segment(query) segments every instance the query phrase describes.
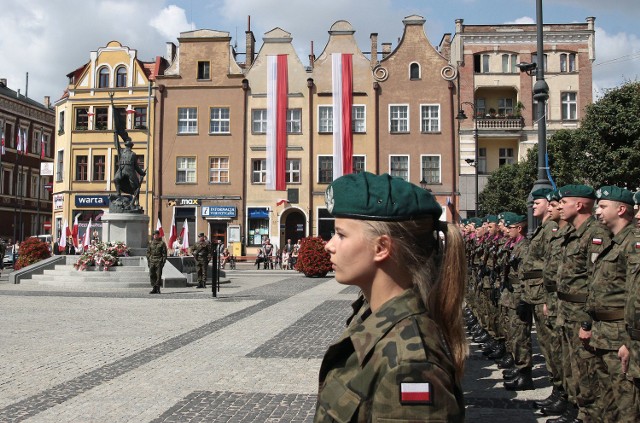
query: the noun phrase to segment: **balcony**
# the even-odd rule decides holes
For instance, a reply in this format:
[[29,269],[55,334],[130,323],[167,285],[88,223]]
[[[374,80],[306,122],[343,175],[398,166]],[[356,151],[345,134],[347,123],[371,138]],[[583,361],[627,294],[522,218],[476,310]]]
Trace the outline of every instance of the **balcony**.
[[477,118],[477,124],[479,130],[522,130],[524,127],[524,118],[520,117],[501,117],[498,116],[494,117],[481,117]]

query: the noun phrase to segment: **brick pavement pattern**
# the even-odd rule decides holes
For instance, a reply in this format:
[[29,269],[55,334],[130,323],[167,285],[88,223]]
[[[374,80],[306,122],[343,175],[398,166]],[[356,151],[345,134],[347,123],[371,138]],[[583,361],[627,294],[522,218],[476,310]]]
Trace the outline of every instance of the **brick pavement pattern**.
[[[218,298],[211,298],[211,292],[189,288],[167,288],[158,296],[149,296],[146,288],[97,288],[75,289],[7,284],[5,273],[0,281],[0,422],[312,422],[315,406],[318,369],[326,347],[341,334],[358,290],[340,285],[330,278],[310,279],[293,272],[257,272],[238,270],[227,273],[230,283],[222,285]],[[493,362],[486,361],[472,343],[463,385],[467,407],[467,422],[541,422],[547,419],[534,416],[532,401],[546,397],[550,392],[542,357],[534,350],[535,391],[509,392],[503,390],[501,374]]]

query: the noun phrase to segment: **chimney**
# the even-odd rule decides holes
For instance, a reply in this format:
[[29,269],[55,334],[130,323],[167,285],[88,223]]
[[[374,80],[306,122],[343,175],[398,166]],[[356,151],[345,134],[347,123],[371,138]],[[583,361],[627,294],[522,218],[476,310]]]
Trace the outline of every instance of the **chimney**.
[[51,103],[50,100],[50,96],[44,96],[44,104],[47,109],[50,108]]
[[370,34],[371,46],[371,59],[370,57],[371,68],[373,68],[379,63],[378,60],[378,33],[372,33]]
[[7,79],[5,78],[0,78],[0,86],[2,87],[6,87],[7,85]]
[[253,33],[250,28],[250,16],[248,16],[248,28],[246,32],[246,49],[245,68],[249,68],[252,64],[254,59],[255,47],[255,38]]
[[310,46],[310,51],[309,58],[310,68],[313,69],[315,64],[314,44],[314,43],[312,40]]
[[382,57],[384,58],[388,56],[391,52],[391,43],[387,42],[383,43],[382,44]]
[[165,58],[170,64],[174,61],[176,53],[176,45],[172,42],[167,42],[166,45],[166,49]]

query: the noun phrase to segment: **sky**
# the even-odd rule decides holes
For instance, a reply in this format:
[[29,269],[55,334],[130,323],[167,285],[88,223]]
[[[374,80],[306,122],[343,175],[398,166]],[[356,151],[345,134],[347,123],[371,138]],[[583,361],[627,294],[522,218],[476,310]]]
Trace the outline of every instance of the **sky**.
[[[50,96],[52,101],[59,99],[67,86],[67,74],[88,62],[90,53],[114,40],[138,51],[138,59],[152,62],[156,56],[164,56],[166,42],[176,42],[180,32],[196,29],[211,29],[230,32],[238,51],[244,52],[248,15],[259,50],[264,32],[279,27],[292,34],[294,46],[303,63],[307,64],[312,40],[316,57],[321,53],[328,39],[328,30],[336,20],[347,20],[353,25],[361,51],[370,51],[369,35],[374,32],[379,34],[378,43],[391,42],[394,49],[403,30],[402,18],[416,13],[426,19],[425,29],[432,44],[438,45],[444,33],[455,33],[455,19],[463,19],[466,24],[536,23],[536,0],[528,0],[341,0],[3,0],[0,34],[0,78],[7,79],[8,87],[25,95],[28,72],[28,97],[43,103],[44,96]],[[640,80],[640,2],[636,0],[543,0],[543,23],[584,23],[589,16],[596,17],[596,59],[593,65],[594,96],[629,81]]]

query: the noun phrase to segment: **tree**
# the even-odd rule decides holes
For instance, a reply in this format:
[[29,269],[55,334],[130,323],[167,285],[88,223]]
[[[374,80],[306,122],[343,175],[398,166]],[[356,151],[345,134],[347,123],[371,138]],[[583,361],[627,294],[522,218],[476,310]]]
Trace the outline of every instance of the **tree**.
[[527,154],[528,158],[518,163],[503,166],[492,173],[488,180],[487,184],[479,196],[479,214],[495,214],[506,211],[522,214],[526,213],[526,200],[535,179],[536,171],[535,158],[532,162],[531,158],[538,150],[530,149]]

